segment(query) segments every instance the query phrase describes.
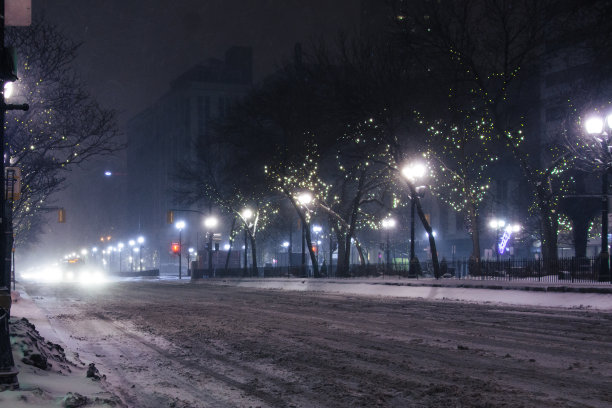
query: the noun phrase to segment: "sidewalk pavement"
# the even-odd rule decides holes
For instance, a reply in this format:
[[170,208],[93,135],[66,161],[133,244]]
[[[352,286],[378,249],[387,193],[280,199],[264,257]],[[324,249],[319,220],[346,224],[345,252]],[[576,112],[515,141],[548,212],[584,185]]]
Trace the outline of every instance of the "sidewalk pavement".
[[[438,279],[432,278],[403,278],[395,276],[387,276],[383,277],[359,278],[291,278],[275,277],[265,278],[265,281],[289,282],[300,280],[305,280],[312,283],[317,282],[339,284],[362,284],[415,287],[437,287],[504,290],[517,290],[541,292],[595,293],[604,294],[612,294],[612,284],[608,282],[556,281],[548,279],[551,277],[543,277],[541,281],[534,279],[493,279],[465,278],[461,279],[453,278],[442,278]],[[251,280],[255,282],[262,280],[261,278],[212,278],[217,280],[246,282]]]

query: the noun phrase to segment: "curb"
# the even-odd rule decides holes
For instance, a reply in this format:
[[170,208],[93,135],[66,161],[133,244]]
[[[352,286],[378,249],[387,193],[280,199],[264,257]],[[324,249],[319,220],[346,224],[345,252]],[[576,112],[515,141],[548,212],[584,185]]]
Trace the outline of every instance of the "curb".
[[581,293],[612,294],[612,287],[607,287],[603,288],[597,287],[583,287],[561,286],[512,286],[488,284],[462,284],[452,285],[437,283],[422,283],[424,284],[390,282],[380,283],[372,283],[373,284],[378,285],[401,286],[424,287],[434,287],[457,288],[478,289],[501,290],[515,290],[541,292]]

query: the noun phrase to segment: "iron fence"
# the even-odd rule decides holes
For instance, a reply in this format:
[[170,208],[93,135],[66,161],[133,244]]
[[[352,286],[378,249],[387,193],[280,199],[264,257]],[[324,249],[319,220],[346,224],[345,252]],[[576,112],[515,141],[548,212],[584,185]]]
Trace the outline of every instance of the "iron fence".
[[[600,275],[601,260],[597,257],[593,258],[560,258],[555,260],[525,259],[482,260],[477,262],[466,259],[448,261],[444,259],[440,262],[440,278],[496,280],[519,280],[564,283],[611,283],[611,277]],[[410,271],[408,263],[395,263],[391,265],[372,265],[362,266],[353,265],[350,272],[350,277],[381,276],[388,275],[409,278],[434,277],[432,261],[419,262],[416,271]]]
[[[560,258],[555,260],[519,259],[514,258],[499,260],[482,260],[478,263],[467,259],[457,259],[449,261],[444,259],[440,261],[440,277],[448,279],[515,280],[533,281],[553,283],[594,283],[611,284],[611,277],[600,275],[600,258]],[[348,275],[342,276],[337,273],[335,266],[320,272],[320,277],[329,278],[392,277],[417,279],[434,277],[432,262],[430,260],[421,262],[412,270],[407,262],[395,262],[390,265],[382,264],[353,265],[349,268]],[[226,270],[222,268],[214,269],[210,275],[207,269],[194,271],[194,278],[223,277],[240,277],[244,278],[271,277],[312,277],[312,268],[292,267],[259,267],[256,277],[251,268],[247,270],[240,268]]]

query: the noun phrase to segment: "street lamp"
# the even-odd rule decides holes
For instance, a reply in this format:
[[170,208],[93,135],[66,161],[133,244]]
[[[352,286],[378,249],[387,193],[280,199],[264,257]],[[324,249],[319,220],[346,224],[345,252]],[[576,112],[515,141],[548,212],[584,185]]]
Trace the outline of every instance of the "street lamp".
[[[410,189],[411,210],[410,215],[411,215],[410,222],[410,273],[418,261],[415,254],[415,210],[417,197],[422,197],[424,193],[424,186],[413,187],[414,183],[425,176],[427,171],[427,167],[424,163],[418,162],[414,162],[403,167],[402,174],[411,184]],[[418,274],[418,270],[414,272]]]
[[601,249],[600,258],[601,266],[599,280],[604,281],[610,279],[612,282],[612,276],[610,276],[609,258],[608,237],[608,173],[610,169],[610,148],[609,144],[612,133],[612,114],[608,114],[606,118],[599,116],[592,116],[585,121],[585,128],[587,133],[594,136],[602,145],[604,155],[607,159],[605,162],[605,166],[602,176],[602,205],[601,222],[602,226],[601,235]]
[[252,217],[253,213],[248,207],[242,211],[242,216],[244,223],[244,276],[246,276],[248,272],[248,230],[249,227],[248,220]]
[[182,230],[186,227],[186,223],[182,220],[176,222],[175,226],[179,231],[179,250],[178,254],[179,258],[179,279],[182,279]]
[[139,236],[137,239],[138,244],[140,245],[139,256],[139,271],[142,271],[142,258],[143,248],[143,244],[145,240],[143,236]]
[[282,247],[286,250],[287,254],[287,276],[289,279],[290,269],[290,259],[289,259],[291,255],[289,252],[290,243],[288,241],[284,241],[282,244]]
[[505,221],[501,219],[492,219],[489,223],[490,228],[495,230],[496,232],[495,243],[495,249],[497,261],[498,263],[500,260],[500,251],[499,238],[500,240],[499,233],[500,229],[504,227],[505,225]]
[[[301,232],[301,274],[305,276],[306,268],[306,254],[305,247],[306,249],[305,230],[304,225],[302,225]],[[308,205],[314,200],[312,195],[308,190],[303,192],[299,193],[296,197],[298,203],[303,206],[308,210]]]
[[319,254],[320,246],[319,235],[322,231],[322,227],[318,225],[314,225],[312,228],[313,232],[315,233],[316,251],[316,261],[318,265],[319,259]]
[[309,204],[313,201],[313,198],[311,193],[306,191],[301,193],[297,196],[297,200],[299,203],[300,204],[305,206]]
[[212,256],[213,234],[213,229],[217,226],[218,222],[217,218],[213,216],[208,216],[204,221],[204,225],[206,229],[209,236],[208,249],[208,269],[209,277],[213,276],[212,275]]
[[386,230],[386,268],[388,273],[390,270],[391,265],[390,256],[390,230],[395,227],[396,223],[397,222],[393,219],[391,218],[387,218],[382,220],[382,228]]
[[190,266],[191,266],[190,262],[190,258],[191,256],[194,252],[194,248],[189,247],[187,255],[188,259],[188,265],[187,263],[188,269],[187,268],[188,274],[188,276],[191,276]]
[[119,273],[123,272],[122,271],[122,250],[124,246],[125,245],[121,242],[120,241],[117,245],[117,249],[119,253]]
[[133,272],[134,268],[134,247],[136,243],[135,240],[132,239],[128,241],[128,245],[130,246],[130,252],[131,260],[130,267],[130,271]]

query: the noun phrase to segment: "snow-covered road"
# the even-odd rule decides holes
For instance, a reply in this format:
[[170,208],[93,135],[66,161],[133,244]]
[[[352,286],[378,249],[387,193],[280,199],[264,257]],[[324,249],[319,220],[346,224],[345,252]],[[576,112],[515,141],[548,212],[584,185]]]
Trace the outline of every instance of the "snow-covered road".
[[[221,281],[192,283],[174,281],[116,282],[95,286],[26,284],[27,293],[50,319],[53,334],[84,361],[95,363],[112,389],[131,407],[345,407],[349,406],[420,407],[528,406],[547,407],[607,407],[612,405],[612,314],[605,310],[570,308],[548,308],[532,306],[511,306],[494,303],[460,302],[441,299],[448,296],[421,296],[425,299],[317,292],[254,288]],[[600,295],[599,302],[609,301],[611,295]],[[490,291],[502,296],[515,291]]]

